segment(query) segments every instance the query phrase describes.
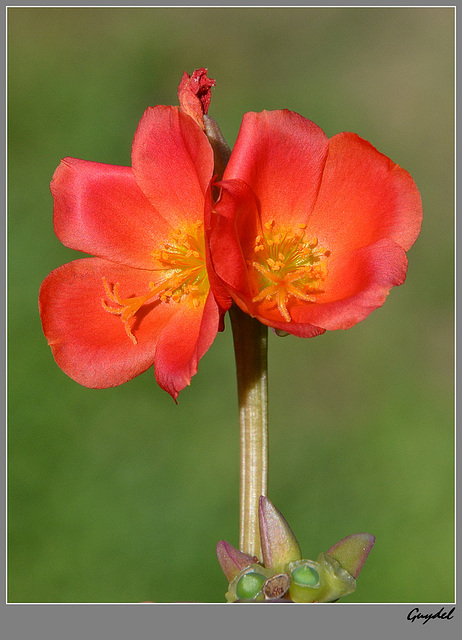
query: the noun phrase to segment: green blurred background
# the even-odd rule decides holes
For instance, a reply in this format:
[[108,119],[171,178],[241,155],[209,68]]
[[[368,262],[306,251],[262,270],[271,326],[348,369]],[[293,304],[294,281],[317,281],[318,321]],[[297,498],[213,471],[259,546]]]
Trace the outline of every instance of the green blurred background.
[[53,232],[49,181],[62,156],[129,166],[131,139],[144,109],[151,104],[177,104],[176,92],[182,73],[205,65],[216,82],[210,111],[232,146],[244,111],[289,108],[315,121],[330,135],[350,129],[411,172],[424,198],[424,227],[411,253],[407,284],[393,290],[384,307],[353,328],[309,340],[270,337],[270,460],[269,497],[290,522],[306,557],[313,557],[346,535],[367,530],[378,539],[350,602],[448,602],[454,599],[453,320],[453,99],[453,9],[449,8],[133,8],[10,8],[8,12],[9,70],[9,291],[8,580],[9,602],[57,602],[224,601],[226,582],[215,559],[215,544],[222,538],[238,546],[238,428],[232,338],[229,326],[204,357],[190,387],[180,394],[178,406],[156,385],[152,370],[123,386],[108,390],[87,390],[66,377],[55,364],[42,333],[36,302],[40,283],[51,270],[79,255],[60,245]]

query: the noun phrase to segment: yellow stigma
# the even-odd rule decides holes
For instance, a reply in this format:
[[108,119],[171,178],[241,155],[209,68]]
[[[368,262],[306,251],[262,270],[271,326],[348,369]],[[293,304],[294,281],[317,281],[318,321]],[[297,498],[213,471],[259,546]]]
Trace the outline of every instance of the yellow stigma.
[[149,282],[149,291],[142,295],[129,298],[122,298],[119,293],[120,283],[115,283],[111,289],[103,276],[103,283],[106,295],[110,304],[102,297],[102,304],[104,310],[112,314],[120,316],[128,336],[137,345],[137,339],[132,333],[130,323],[132,319],[142,306],[157,299],[165,303],[189,303],[196,307],[202,306],[205,302],[208,293],[209,287],[205,258],[205,244],[202,221],[197,222],[179,227],[173,230],[168,240],[152,252],[154,263],[152,270],[161,277],[154,282]]
[[270,220],[263,225],[262,233],[255,238],[254,252],[255,260],[248,260],[248,266],[252,267],[256,272],[253,279],[258,293],[253,297],[252,302],[260,302],[267,301],[275,303],[280,313],[288,323],[292,320],[287,304],[292,297],[309,303],[316,302],[316,294],[322,292],[321,285],[327,274],[327,259],[331,252],[318,245],[317,237],[305,238],[306,224],[299,224],[295,230],[290,228],[275,225],[274,220]]

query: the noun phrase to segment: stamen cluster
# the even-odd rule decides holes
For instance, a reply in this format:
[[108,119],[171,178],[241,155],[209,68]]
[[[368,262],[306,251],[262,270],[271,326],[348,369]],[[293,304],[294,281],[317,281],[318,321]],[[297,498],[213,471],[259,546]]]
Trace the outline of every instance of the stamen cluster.
[[205,262],[205,243],[202,229],[203,225],[202,221],[198,221],[184,228],[176,228],[172,233],[170,239],[162,243],[162,247],[153,251],[152,255],[158,264],[154,268],[160,275],[160,281],[154,282],[149,282],[149,290],[146,294],[129,298],[122,298],[119,293],[120,282],[115,283],[112,292],[104,276],[103,283],[106,294],[110,302],[118,306],[113,308],[102,298],[102,304],[105,311],[115,315],[120,315],[127,334],[135,345],[138,341],[131,331],[130,322],[142,306],[151,301],[157,299],[165,303],[171,300],[178,303],[188,300],[196,307],[203,305],[208,291],[208,280]]
[[254,249],[255,259],[247,264],[257,271],[259,277],[253,279],[258,292],[253,298],[251,302],[260,302],[265,301],[276,302],[280,313],[287,322],[291,321],[291,316],[287,306],[291,297],[307,302],[316,302],[316,293],[321,292],[321,286],[327,275],[327,260],[331,252],[319,246],[317,237],[305,239],[306,225],[301,223],[295,230],[281,226],[275,226],[274,220],[270,220],[263,225],[262,233],[256,236]]
[[170,299],[180,303],[187,295],[194,306],[198,307],[204,302],[208,288],[208,278],[205,263],[205,244],[202,221],[197,221],[187,228],[179,228],[175,229],[170,240],[164,243],[161,249],[153,251],[152,255],[159,264],[160,268],[164,270],[165,286],[159,297],[164,303]]

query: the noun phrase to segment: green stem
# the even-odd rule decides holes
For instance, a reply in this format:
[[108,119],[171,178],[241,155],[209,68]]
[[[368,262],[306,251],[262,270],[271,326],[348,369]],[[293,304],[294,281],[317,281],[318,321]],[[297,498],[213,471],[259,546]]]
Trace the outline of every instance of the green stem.
[[240,550],[252,556],[256,556],[261,560],[261,551],[258,514],[259,496],[267,494],[268,452],[267,348],[268,328],[233,305],[230,311],[233,333],[237,377],[240,427]]

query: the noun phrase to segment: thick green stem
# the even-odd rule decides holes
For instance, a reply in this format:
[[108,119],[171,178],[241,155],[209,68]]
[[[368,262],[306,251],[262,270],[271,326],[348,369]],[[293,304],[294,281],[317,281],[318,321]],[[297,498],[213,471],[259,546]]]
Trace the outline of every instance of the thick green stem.
[[230,311],[233,333],[238,389],[240,434],[240,550],[261,560],[261,551],[258,516],[259,496],[267,494],[268,452],[267,352],[268,328],[244,313],[234,304]]

